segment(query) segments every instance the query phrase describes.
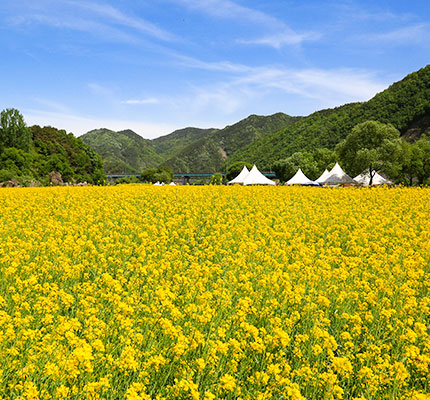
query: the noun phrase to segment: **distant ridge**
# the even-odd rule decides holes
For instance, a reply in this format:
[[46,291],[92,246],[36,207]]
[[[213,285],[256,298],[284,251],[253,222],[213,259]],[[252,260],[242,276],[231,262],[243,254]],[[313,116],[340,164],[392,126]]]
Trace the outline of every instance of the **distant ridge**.
[[217,172],[234,162],[241,161],[257,164],[259,168],[269,168],[274,162],[288,157],[298,151],[311,151],[322,147],[332,149],[347,136],[354,126],[367,120],[375,120],[385,123],[391,123],[398,129],[406,140],[415,141],[424,133],[430,132],[430,65],[410,74],[400,81],[393,84],[367,102],[351,103],[331,109],[322,110],[305,117],[292,117],[281,112],[268,116],[252,115],[224,129],[203,129],[191,127],[178,130],[156,139],[151,140],[145,139],[130,130],[115,132],[105,129],[100,129],[89,132],[81,137],[88,144],[100,155],[105,163],[105,172],[110,173],[139,172],[146,168],[162,165],[170,166],[174,172]]
[[228,164],[240,160],[255,163],[263,168],[269,166],[278,160],[284,159],[298,151],[309,151],[320,147],[333,148],[349,133],[356,124],[369,120],[375,120],[385,123],[391,123],[404,135],[412,140],[419,138],[421,134],[429,130],[430,122],[430,65],[410,74],[400,81],[393,84],[388,88],[375,96],[369,101],[361,103],[351,103],[337,108],[318,111],[279,130],[263,136],[248,146],[239,150],[228,159]]

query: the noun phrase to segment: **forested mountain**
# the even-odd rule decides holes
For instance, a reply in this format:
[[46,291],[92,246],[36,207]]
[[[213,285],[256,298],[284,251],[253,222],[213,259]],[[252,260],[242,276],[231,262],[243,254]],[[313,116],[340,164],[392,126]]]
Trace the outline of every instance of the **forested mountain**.
[[84,141],[92,146],[105,162],[105,170],[109,173],[121,173],[140,172],[145,168],[163,165],[171,167],[174,172],[217,172],[237,161],[244,161],[257,164],[261,168],[269,168],[275,162],[300,151],[313,151],[319,148],[332,149],[351,132],[352,128],[358,124],[368,120],[373,120],[394,125],[408,141],[415,141],[424,133],[430,131],[430,65],[396,83],[367,102],[351,103],[335,108],[318,111],[306,117],[291,117],[282,113],[266,116],[252,115],[237,123],[219,130],[211,129],[185,128],[153,140],[144,139],[132,131],[115,132],[104,129],[92,131],[82,137]]
[[417,139],[428,128],[430,117],[430,65],[409,75],[402,80],[394,84],[367,102],[347,104],[337,108],[319,111],[297,121],[277,131],[263,136],[248,146],[235,152],[228,160],[228,164],[241,160],[256,163],[262,168],[266,168],[276,161],[287,157],[298,151],[311,151],[317,148],[334,148],[352,129],[356,124],[369,120],[374,120],[394,125],[403,135],[414,132]]
[[162,164],[171,167],[174,172],[213,172],[220,171],[226,160],[229,157],[238,150],[248,145],[268,133],[279,129],[285,127],[299,119],[299,117],[292,117],[282,113],[278,113],[270,116],[262,116],[252,115],[244,119],[233,125],[228,126],[209,135],[187,146],[174,157],[173,157]]
[[104,167],[107,174],[117,173],[124,174],[140,172],[145,169],[162,165],[171,167],[175,172],[213,172],[221,170],[226,158],[242,147],[247,145],[267,133],[281,128],[297,120],[299,117],[291,117],[281,112],[270,116],[262,116],[252,115],[237,123],[220,130],[216,129],[202,129],[189,127],[175,131],[168,135],[151,140],[143,138],[131,130],[116,132],[106,129],[99,129],[91,131],[80,137],[83,141],[91,146],[102,158],[104,162]]
[[0,182],[5,185],[29,185],[67,182],[74,183],[85,181],[92,184],[103,183],[106,179],[103,169],[103,165],[99,155],[79,138],[70,133],[50,127],[33,126],[29,128],[25,125],[22,115],[15,109],[2,110],[0,117]]
[[104,163],[104,169],[107,174],[117,173],[124,174],[140,172],[145,169],[157,166],[163,161],[162,157],[157,154],[150,140],[143,138],[131,130],[126,130],[117,132],[107,129],[96,129],[85,134],[80,137],[83,141],[92,147],[101,157]]
[[217,129],[209,128],[211,129],[203,129],[191,127],[186,128],[177,130],[169,134],[152,140],[151,142],[157,154],[158,154],[165,160],[170,159],[181,151],[186,147],[191,144],[203,138],[208,136],[217,131]]

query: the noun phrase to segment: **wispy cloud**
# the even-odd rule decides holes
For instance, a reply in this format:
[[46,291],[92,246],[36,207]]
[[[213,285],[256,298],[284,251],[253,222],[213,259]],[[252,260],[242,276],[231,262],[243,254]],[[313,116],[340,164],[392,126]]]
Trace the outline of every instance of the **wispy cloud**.
[[24,1],[23,12],[16,16],[9,18],[8,22],[13,25],[36,24],[48,26],[61,29],[67,29],[85,32],[101,37],[105,40],[110,40],[135,43],[140,40],[142,35],[151,37],[162,41],[169,42],[181,40],[173,34],[142,18],[130,16],[107,4],[102,4],[90,1],[69,0],[55,1],[43,0],[39,2],[28,2]]
[[424,44],[428,46],[430,45],[429,41],[430,33],[430,23],[419,23],[412,25],[406,26],[399,28],[386,32],[371,34],[361,35],[360,38],[364,39],[369,42],[373,42],[378,43],[382,42],[395,46],[399,45],[403,45]]
[[162,123],[147,123],[142,121],[117,119],[84,117],[81,115],[76,115],[72,113],[65,113],[28,108],[22,108],[27,125],[55,126],[60,129],[66,129],[73,132],[77,137],[91,130],[98,128],[105,128],[117,131],[127,129],[131,129],[140,135],[145,138],[153,138],[170,133],[179,127],[175,125]]
[[123,13],[119,10],[107,4],[101,4],[85,1],[86,2],[71,0],[66,2],[69,4],[92,12],[100,17],[104,17],[114,22],[129,28],[131,28],[164,41],[173,41],[178,40],[176,36],[160,28],[154,24],[141,18],[129,16]]
[[160,100],[154,97],[148,97],[150,98],[138,99],[131,99],[123,101],[121,101],[121,104],[134,105],[142,105],[155,104],[159,104],[160,102]]
[[307,98],[317,100],[316,104],[331,106],[357,101],[366,101],[387,87],[389,82],[377,77],[375,73],[363,70],[347,68],[342,68],[326,70],[317,68],[307,69],[293,69],[280,66],[270,66],[252,67],[240,64],[224,63],[209,63],[189,58],[185,61],[189,67],[206,70],[227,73],[222,87],[227,99],[227,90],[233,92],[238,90],[248,96],[259,96],[262,91],[276,91],[287,94],[295,94]]
[[287,30],[289,31],[273,35],[255,39],[241,39],[237,40],[238,43],[247,44],[264,45],[278,49],[279,49],[286,45],[298,45],[305,41],[315,41],[321,39],[322,35],[321,33],[313,32],[309,32],[302,34],[297,33],[291,30]]
[[264,35],[260,38],[252,39],[240,39],[236,40],[237,43],[251,45],[264,45],[276,48],[278,49],[286,45],[298,45],[306,41],[311,41],[318,40],[322,35],[314,32],[306,32],[300,33],[293,30],[283,21],[264,12],[247,7],[242,6],[230,0],[171,0],[192,9],[200,11],[210,16],[218,18],[231,19],[240,22],[246,22],[270,32],[277,32],[268,35]]

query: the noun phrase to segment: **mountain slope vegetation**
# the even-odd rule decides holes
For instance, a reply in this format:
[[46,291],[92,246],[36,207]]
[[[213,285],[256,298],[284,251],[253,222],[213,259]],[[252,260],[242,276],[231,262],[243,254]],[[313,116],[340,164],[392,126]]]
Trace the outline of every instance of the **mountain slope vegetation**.
[[104,162],[104,168],[107,174],[113,174],[118,173],[122,174],[137,173],[145,169],[158,166],[163,160],[155,151],[150,140],[143,138],[131,130],[126,130],[117,132],[107,129],[102,128],[91,131],[81,136],[82,140],[89,145],[100,155]]
[[235,124],[224,128],[213,133],[191,144],[185,148],[174,157],[173,157],[162,164],[171,167],[174,172],[213,172],[220,171],[225,163],[226,159],[240,149],[257,140],[269,132],[285,127],[301,118],[297,117],[292,117],[283,113],[279,113],[269,116],[263,116],[251,115]]
[[368,101],[361,103],[351,103],[337,108],[318,111],[283,128],[263,136],[248,146],[239,150],[228,159],[228,164],[239,160],[255,163],[265,169],[277,160],[286,158],[296,152],[301,151],[310,151],[322,147],[332,149],[359,123],[369,120],[373,120],[394,125],[403,135],[415,127],[418,138],[427,129],[429,120],[430,106],[430,65],[407,76],[402,80],[394,84]]
[[103,169],[103,165],[100,157],[93,149],[71,133],[51,127],[32,126],[28,128],[25,124],[22,116],[17,109],[8,109],[1,112],[0,135],[0,183],[7,185],[31,185],[52,183],[55,175],[55,183],[68,182],[73,183],[85,181],[94,184],[103,183],[106,179]]
[[169,159],[173,157],[189,145],[199,140],[212,134],[219,130],[214,128],[204,129],[190,127],[177,130],[169,134],[152,140],[151,142],[157,154],[158,154],[165,160]]

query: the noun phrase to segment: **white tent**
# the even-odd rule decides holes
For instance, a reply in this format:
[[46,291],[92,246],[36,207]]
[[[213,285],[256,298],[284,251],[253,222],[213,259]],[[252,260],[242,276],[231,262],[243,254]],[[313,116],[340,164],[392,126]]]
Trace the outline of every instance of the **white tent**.
[[285,183],[288,185],[318,185],[317,183],[307,178],[300,168],[299,168],[295,175],[289,180]]
[[243,184],[243,182],[246,177],[249,173],[249,171],[245,165],[239,175],[237,176],[232,180],[227,183],[229,184]]
[[319,183],[325,185],[329,185],[350,184],[356,184],[356,182],[348,175],[344,172],[338,163],[337,162],[331,171],[330,171],[328,176],[324,181]]
[[[355,181],[364,186],[368,186],[370,182],[370,176],[369,171],[366,171],[359,175],[354,178]],[[372,185],[381,185],[386,184],[388,185],[393,183],[380,175],[376,172],[374,176],[372,181]]]
[[157,182],[152,185],[156,186],[162,186],[162,185],[158,180]]
[[325,169],[321,176],[316,180],[314,181],[317,183],[321,183],[325,181],[325,179],[327,179],[329,175],[329,171],[326,169]]
[[249,173],[245,178],[243,181],[243,185],[276,185],[276,183],[266,177],[257,169],[256,165],[254,165]]
[[170,183],[168,184],[172,186],[176,186],[176,185],[173,181]]

